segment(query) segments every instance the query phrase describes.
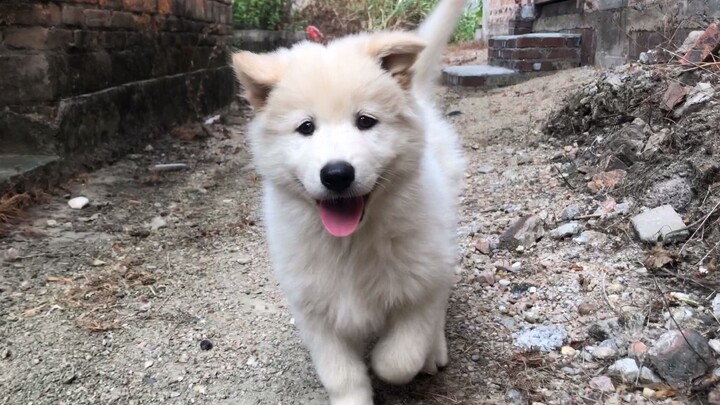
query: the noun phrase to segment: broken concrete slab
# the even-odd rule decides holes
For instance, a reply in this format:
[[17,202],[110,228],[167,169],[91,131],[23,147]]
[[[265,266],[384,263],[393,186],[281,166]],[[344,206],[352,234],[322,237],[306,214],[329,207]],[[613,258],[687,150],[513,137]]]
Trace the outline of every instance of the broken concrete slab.
[[703,82],[701,82],[689,90],[684,104],[675,111],[675,116],[680,117],[684,115],[698,110],[701,106],[712,98],[715,94],[715,90],[712,84]]
[[646,211],[632,218],[631,222],[639,239],[644,242],[651,243],[655,243],[661,240],[666,243],[674,243],[685,239],[690,236],[682,219],[675,211],[671,205],[664,205],[659,207]]
[[669,86],[663,97],[663,106],[666,111],[672,111],[678,105],[684,101],[688,93],[688,88],[681,83],[673,82]]
[[692,65],[704,62],[710,58],[720,47],[720,22],[712,23],[695,42],[691,49],[681,58],[680,63],[684,65]]

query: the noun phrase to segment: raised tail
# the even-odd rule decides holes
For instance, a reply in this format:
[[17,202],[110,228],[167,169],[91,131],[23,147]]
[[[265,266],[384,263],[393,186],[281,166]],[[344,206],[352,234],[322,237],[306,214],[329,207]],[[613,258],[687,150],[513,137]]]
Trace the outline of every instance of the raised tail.
[[419,56],[414,66],[414,83],[415,89],[425,93],[431,92],[434,84],[440,72],[440,61],[442,57],[442,53],[455,30],[465,7],[466,0],[441,0],[434,10],[423,23],[419,27],[417,33],[426,43],[426,47]]

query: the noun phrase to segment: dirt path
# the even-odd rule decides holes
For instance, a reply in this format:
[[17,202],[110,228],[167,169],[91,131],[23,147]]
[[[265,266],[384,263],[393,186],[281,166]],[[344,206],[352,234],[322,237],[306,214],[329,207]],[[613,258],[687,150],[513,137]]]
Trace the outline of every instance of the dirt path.
[[[269,268],[259,208],[259,189],[242,136],[243,117],[232,113],[225,124],[215,125],[206,141],[161,138],[144,152],[77,179],[62,190],[49,194],[47,203],[35,209],[11,237],[0,240],[0,252],[16,249],[20,257],[0,263],[0,404],[188,404],[321,404],[326,400]],[[649,285],[636,261],[638,247],[618,236],[601,233],[585,244],[543,238],[537,245],[483,254],[475,246],[485,238],[500,234],[524,214],[538,214],[551,225],[565,208],[573,204],[592,211],[602,202],[570,188],[559,176],[550,158],[563,152],[562,145],[543,144],[536,128],[559,99],[594,75],[591,70],[580,69],[489,92],[446,92],[447,108],[461,132],[471,161],[463,206],[460,247],[464,257],[450,308],[448,331],[452,363],[436,377],[421,377],[410,386],[398,388],[376,384],[379,404],[473,404],[524,403],[531,400],[549,403],[579,403],[589,396],[588,382],[599,366],[597,360],[563,356],[558,347],[548,353],[522,352],[515,344],[518,332],[541,325],[558,328],[568,334],[565,343],[585,341],[590,326],[621,311],[641,313],[647,309]],[[172,162],[189,162],[189,171],[149,174],[149,165]],[[92,204],[79,212],[69,209],[63,194],[88,196]]]

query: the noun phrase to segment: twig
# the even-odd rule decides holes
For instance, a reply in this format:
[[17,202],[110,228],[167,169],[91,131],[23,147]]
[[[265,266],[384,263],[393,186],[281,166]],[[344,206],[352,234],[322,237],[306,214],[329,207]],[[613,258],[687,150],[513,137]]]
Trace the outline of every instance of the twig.
[[618,311],[615,307],[610,301],[606,291],[605,284],[605,278],[606,274],[604,272],[601,281],[601,290],[602,288],[603,297],[606,303],[611,310],[619,316],[622,316],[623,314],[622,312]]
[[560,169],[559,169],[554,165],[551,166],[558,172],[558,173],[560,177],[563,181],[571,190],[575,191],[575,187],[573,187],[565,177]]
[[687,245],[694,237],[700,229],[702,229],[707,220],[709,219],[720,206],[720,199],[718,202],[713,208],[704,218],[698,227],[693,233],[689,239],[685,242],[680,250],[679,254],[682,255],[683,252]]
[[697,266],[704,262],[704,260],[708,258],[713,251],[719,246],[720,246],[720,241],[718,241],[699,261],[694,265]]

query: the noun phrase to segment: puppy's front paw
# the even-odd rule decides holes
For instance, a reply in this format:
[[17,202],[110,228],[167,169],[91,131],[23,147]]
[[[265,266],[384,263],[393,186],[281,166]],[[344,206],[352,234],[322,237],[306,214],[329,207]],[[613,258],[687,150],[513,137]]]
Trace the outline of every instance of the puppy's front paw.
[[365,390],[357,390],[341,395],[331,396],[330,401],[331,405],[373,405],[372,394],[369,389]]
[[401,385],[410,382],[420,371],[423,368],[425,360],[425,354],[410,345],[403,345],[396,342],[389,342],[385,341],[378,344],[373,351],[372,356],[372,367],[375,373],[383,380],[391,384]]

